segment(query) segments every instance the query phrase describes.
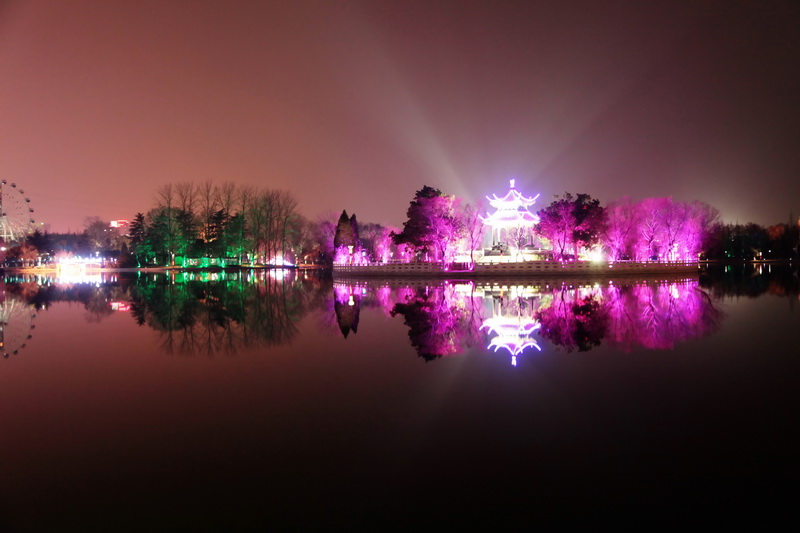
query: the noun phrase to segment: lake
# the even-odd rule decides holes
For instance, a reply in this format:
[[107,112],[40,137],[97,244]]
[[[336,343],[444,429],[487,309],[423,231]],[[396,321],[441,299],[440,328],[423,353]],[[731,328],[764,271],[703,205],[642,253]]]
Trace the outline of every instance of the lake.
[[613,525],[648,530],[679,525],[736,523],[769,526],[794,515],[800,470],[800,349],[800,285],[796,268],[740,265],[717,268],[698,277],[452,281],[333,279],[313,273],[293,272],[67,275],[60,277],[6,275],[1,289],[3,358],[0,363],[0,531],[69,529],[95,530],[316,529],[335,524],[376,526],[384,529],[437,528],[563,529],[576,525]]

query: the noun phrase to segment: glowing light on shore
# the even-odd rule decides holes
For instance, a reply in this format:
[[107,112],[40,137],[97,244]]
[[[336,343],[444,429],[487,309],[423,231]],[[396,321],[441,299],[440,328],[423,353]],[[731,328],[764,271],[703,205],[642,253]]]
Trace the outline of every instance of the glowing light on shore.
[[587,261],[597,262],[601,262],[605,261],[605,257],[601,249],[597,248],[594,248],[587,253],[585,257]]
[[294,263],[287,261],[283,257],[279,256],[270,260],[267,264],[272,266],[293,267],[297,266]]

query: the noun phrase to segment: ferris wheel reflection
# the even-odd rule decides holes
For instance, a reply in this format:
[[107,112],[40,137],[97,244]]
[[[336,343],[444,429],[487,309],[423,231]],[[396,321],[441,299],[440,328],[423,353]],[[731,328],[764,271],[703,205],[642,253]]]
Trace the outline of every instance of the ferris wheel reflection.
[[18,353],[26,347],[28,342],[32,337],[35,326],[34,321],[36,317],[35,307],[18,297],[6,293],[5,286],[0,283],[0,348],[3,358],[7,358]]

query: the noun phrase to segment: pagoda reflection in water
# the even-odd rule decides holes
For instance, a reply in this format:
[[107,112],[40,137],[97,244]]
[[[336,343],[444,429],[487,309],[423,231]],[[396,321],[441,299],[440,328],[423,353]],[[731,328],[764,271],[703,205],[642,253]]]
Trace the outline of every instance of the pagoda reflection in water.
[[496,352],[502,348],[510,354],[512,365],[517,366],[517,357],[530,347],[541,351],[538,341],[532,336],[541,326],[535,315],[539,303],[540,293],[531,288],[520,285],[484,293],[492,311],[491,317],[484,320],[480,329],[494,335],[489,342],[488,349],[492,349]]

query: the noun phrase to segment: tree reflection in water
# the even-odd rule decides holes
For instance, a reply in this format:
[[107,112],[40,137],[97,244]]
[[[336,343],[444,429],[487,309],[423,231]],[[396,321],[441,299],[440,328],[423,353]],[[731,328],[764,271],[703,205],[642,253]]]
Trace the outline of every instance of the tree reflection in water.
[[412,293],[408,288],[400,291],[402,300],[396,302],[390,312],[392,316],[401,315],[409,329],[408,335],[412,345],[423,359],[429,361],[445,356],[461,353],[464,347],[473,345],[480,337],[480,325],[483,315],[481,301],[473,296],[471,291],[460,290],[466,287],[471,290],[472,284],[459,284],[445,283],[438,286],[419,286]]
[[140,325],[146,325],[162,333],[162,347],[166,352],[189,355],[198,354],[234,353],[241,348],[287,344],[298,334],[297,323],[316,302],[314,296],[319,293],[323,281],[317,277],[298,276],[278,270],[251,273],[179,273],[153,276],[136,282],[131,293],[131,312]]
[[[545,282],[443,281],[332,281],[324,276],[275,270],[266,271],[98,275],[89,282],[63,281],[45,276],[5,275],[1,299],[27,312],[18,316],[30,316],[58,301],[82,302],[88,322],[98,322],[118,311],[129,311],[138,323],[160,331],[163,349],[169,353],[200,354],[232,353],[241,348],[289,343],[298,334],[298,321],[313,309],[323,309],[324,325],[344,337],[358,332],[362,306],[392,317],[402,317],[413,349],[426,361],[461,353],[468,347],[481,346],[489,350],[508,353],[513,365],[520,354],[550,349],[545,342],[561,351],[588,351],[604,343],[626,352],[641,347],[649,349],[669,349],[679,343],[718,331],[724,316],[714,303],[721,299],[767,293],[797,299],[800,287],[796,268],[724,266],[697,279],[649,280],[618,280],[589,283],[549,280]],[[4,319],[4,332],[10,332],[15,325]]]
[[675,279],[667,281],[642,281],[622,280],[593,283],[558,282],[552,286],[545,284],[501,284],[490,282],[440,282],[388,283],[337,281],[334,289],[338,324],[343,335],[356,330],[361,305],[379,306],[390,316],[402,315],[412,345],[420,357],[427,361],[460,353],[467,347],[478,344],[496,352],[506,350],[515,366],[519,355],[532,349],[541,351],[540,340],[544,339],[561,351],[589,351],[604,342],[626,352],[638,347],[653,349],[668,349],[681,342],[710,334],[719,329],[723,315],[695,279]]
[[296,324],[311,308],[319,307],[330,281],[322,277],[273,270],[254,272],[177,272],[126,276],[113,274],[85,283],[77,281],[64,282],[43,276],[6,276],[4,295],[8,293],[37,309],[45,309],[57,301],[82,302],[87,312],[86,321],[97,322],[117,311],[129,311],[139,325],[145,325],[161,333],[162,348],[167,352],[188,355],[199,354],[234,353],[240,348],[289,343],[298,332]]
[[409,329],[409,339],[418,354],[427,361],[462,351],[462,347],[471,345],[479,336],[479,328],[483,314],[481,298],[470,296],[471,284],[444,282],[406,282],[401,284],[375,283],[349,280],[334,282],[334,311],[339,330],[346,339],[350,332],[357,333],[361,306],[381,310],[388,317],[402,316]]
[[343,336],[346,338],[351,330],[355,334],[357,332],[361,303],[362,293],[359,287],[345,286],[339,285],[334,287],[334,309],[338,325]]

